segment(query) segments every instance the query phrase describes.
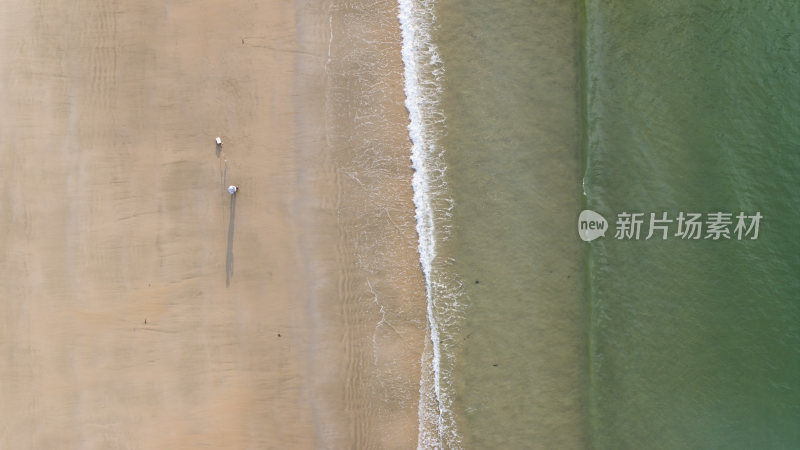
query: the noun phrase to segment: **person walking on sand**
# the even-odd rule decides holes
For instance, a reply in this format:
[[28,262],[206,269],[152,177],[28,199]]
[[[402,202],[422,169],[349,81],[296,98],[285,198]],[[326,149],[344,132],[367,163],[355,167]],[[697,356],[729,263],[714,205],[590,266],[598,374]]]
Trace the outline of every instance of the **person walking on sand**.
[[237,186],[233,185],[232,185],[228,187],[228,192],[232,195],[236,194],[239,189]]

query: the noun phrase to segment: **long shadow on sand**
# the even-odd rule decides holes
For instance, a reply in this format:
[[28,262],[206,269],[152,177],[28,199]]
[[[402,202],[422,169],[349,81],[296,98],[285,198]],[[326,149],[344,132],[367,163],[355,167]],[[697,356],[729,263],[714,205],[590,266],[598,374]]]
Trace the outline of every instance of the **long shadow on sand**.
[[233,276],[234,268],[233,245],[235,222],[236,195],[230,195],[230,211],[227,246],[226,269],[226,287],[228,287]]

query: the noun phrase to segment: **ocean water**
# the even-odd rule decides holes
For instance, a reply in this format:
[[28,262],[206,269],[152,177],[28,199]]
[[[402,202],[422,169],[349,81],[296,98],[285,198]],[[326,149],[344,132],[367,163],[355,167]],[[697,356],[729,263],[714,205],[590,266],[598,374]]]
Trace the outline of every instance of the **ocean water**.
[[[630,1],[590,0],[583,2],[500,0],[493,2],[442,0],[399,0],[405,70],[420,253],[427,286],[429,334],[420,389],[420,448],[797,448],[800,444],[800,251],[795,227],[800,223],[800,145],[799,8],[795,2]],[[622,239],[613,236],[618,213],[665,213],[674,220],[680,212],[762,215],[758,239],[681,239],[673,226],[667,239]],[[588,244],[577,237],[577,216],[587,207],[608,218],[612,231]]]
[[586,2],[586,61],[587,143],[585,184],[588,207],[612,219],[621,212],[689,213],[742,212],[762,215],[758,239],[684,240],[673,236],[665,240],[634,240],[600,239],[589,244],[592,442],[595,448],[800,448],[800,281],[800,250],[796,230],[800,220],[800,59],[800,5],[792,1],[591,1]]

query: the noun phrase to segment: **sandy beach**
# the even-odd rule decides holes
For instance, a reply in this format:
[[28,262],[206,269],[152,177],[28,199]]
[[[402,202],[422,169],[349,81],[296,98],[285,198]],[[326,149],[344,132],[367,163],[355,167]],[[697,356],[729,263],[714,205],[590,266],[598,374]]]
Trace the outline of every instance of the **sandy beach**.
[[[0,247],[0,443],[1,448],[406,448],[416,446],[420,365],[425,329],[425,292],[416,247],[397,22],[394,1],[379,2],[367,8],[339,7],[336,2],[263,3],[240,0],[169,3],[83,0],[76,2],[5,2],[0,8],[0,125]],[[378,166],[358,165],[370,153],[385,155]],[[241,189],[234,197],[224,189],[232,183]],[[371,75],[378,60],[386,76]]]

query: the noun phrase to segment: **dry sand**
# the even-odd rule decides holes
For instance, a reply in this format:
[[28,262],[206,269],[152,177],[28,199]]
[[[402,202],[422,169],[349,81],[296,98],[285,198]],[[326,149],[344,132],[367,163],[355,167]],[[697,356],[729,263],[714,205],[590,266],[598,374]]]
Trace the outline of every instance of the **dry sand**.
[[[335,1],[257,2],[241,0],[180,2],[78,0],[0,2],[0,245],[4,256],[0,265],[0,448],[300,448],[413,447],[416,443],[419,362],[424,336],[424,290],[415,249],[397,25],[392,1],[340,9]],[[369,132],[373,147],[387,155],[378,178],[357,171],[360,145],[343,136]],[[387,58],[380,96],[368,88],[370,80],[352,86],[345,74],[377,55]],[[345,33],[381,34],[380,54],[359,53]],[[375,106],[388,121],[367,129],[358,128],[360,108]],[[241,187],[234,199],[224,189],[229,183]]]

